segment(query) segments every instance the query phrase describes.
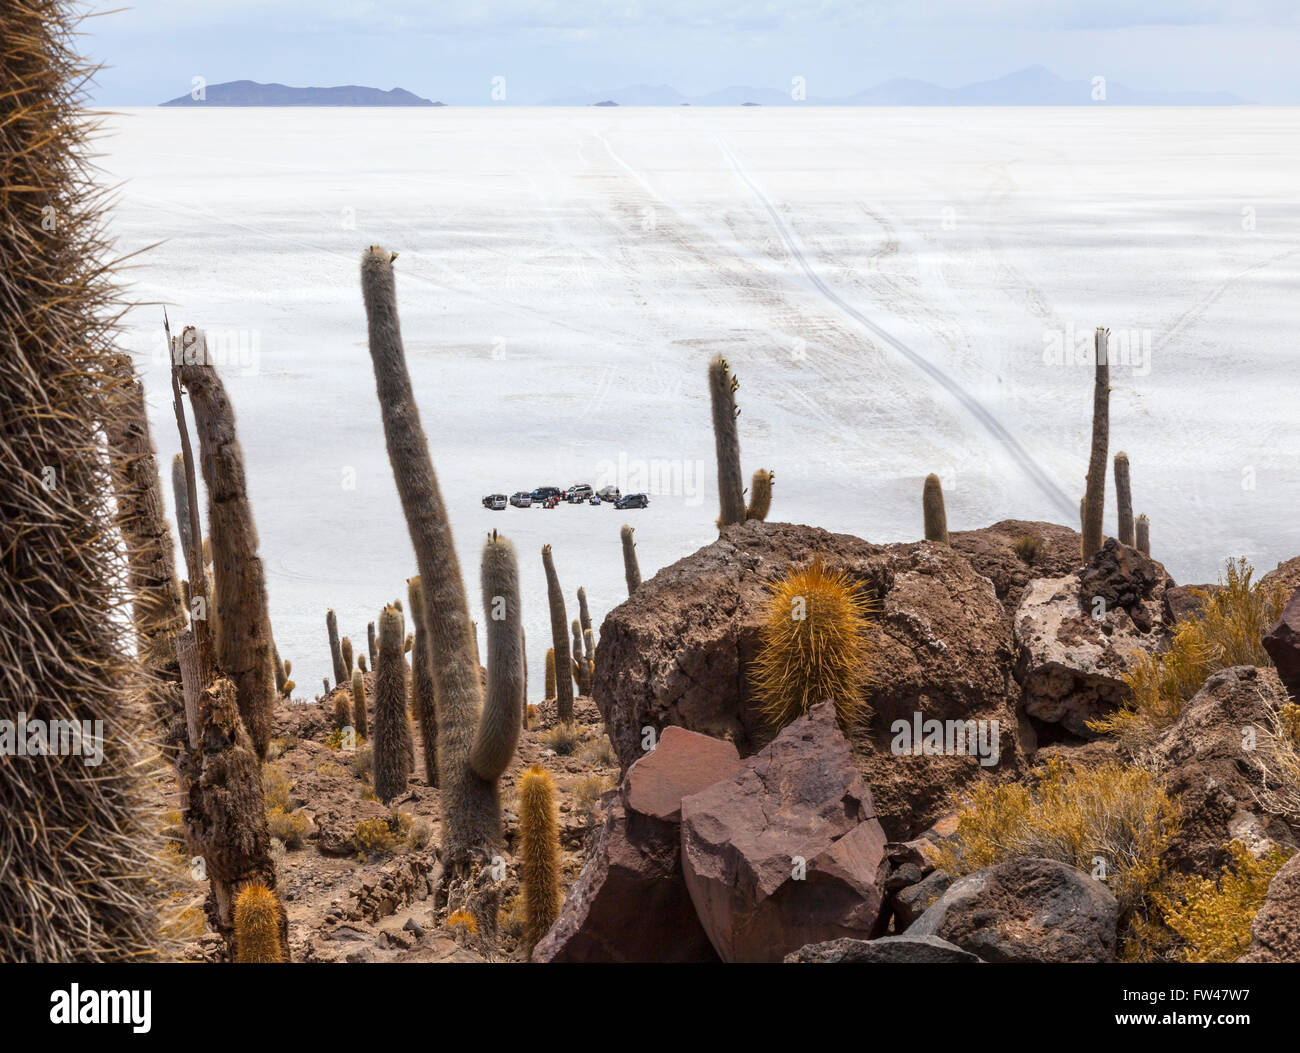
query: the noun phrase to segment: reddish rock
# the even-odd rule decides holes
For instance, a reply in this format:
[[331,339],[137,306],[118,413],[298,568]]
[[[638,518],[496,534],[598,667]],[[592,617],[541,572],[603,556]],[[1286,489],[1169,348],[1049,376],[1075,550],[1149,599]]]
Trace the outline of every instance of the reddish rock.
[[670,725],[662,733],[655,749],[632,765],[627,773],[624,796],[630,811],[676,825],[681,822],[681,802],[683,797],[699,791],[733,774],[740,764],[740,758],[734,744]]
[[[1025,585],[1034,578],[1061,576],[1076,570],[1081,562],[1081,536],[1076,530],[1045,522],[1006,520],[978,530],[953,532],[949,535],[952,547],[967,557],[975,571],[991,581],[997,596],[1009,612],[1013,614]],[[1015,553],[1016,543],[1026,535],[1040,539],[1040,551],[1030,562]]]
[[1281,563],[1273,570],[1264,575],[1260,580],[1262,585],[1270,585],[1281,584],[1288,594],[1300,587],[1300,555]]
[[891,936],[865,941],[846,938],[810,945],[788,955],[784,960],[787,964],[817,963],[878,964],[981,963],[979,957],[934,936]]
[[682,800],[682,868],[695,910],[718,955],[725,961],[778,961],[804,945],[844,937],[868,939],[879,933],[887,919],[884,910],[884,882],[888,872],[885,833],[876,818],[870,792],[855,766],[849,744],[839,730],[831,703],[822,703],[784,730],[771,744],[740,766],[733,776]]
[[[601,630],[593,694],[623,767],[641,757],[642,729],[676,725],[733,742],[742,757],[752,756],[774,737],[753,700],[748,673],[757,652],[767,583],[816,556],[860,583],[879,601],[874,657],[876,682],[867,699],[875,715],[854,741],[862,773],[870,786],[881,821],[895,840],[913,837],[951,807],[952,798],[975,780],[1016,776],[1024,767],[1008,618],[991,585],[959,550],[927,542],[884,546],[810,527],[754,521],[725,529],[716,542],[660,571],[607,616]],[[918,712],[926,719],[998,721],[1001,757],[995,767],[982,767],[969,756],[895,755],[891,727],[897,719],[911,723]]]
[[559,918],[533,952],[534,962],[712,962],[718,959],[698,920],[680,870],[681,798],[732,775],[741,763],[734,745],[676,727],[666,728],[655,749],[631,766],[595,837],[579,879],[569,891]]
[[1187,619],[1200,613],[1211,594],[1222,586],[1208,584],[1184,585],[1174,586],[1164,591],[1165,623],[1172,627],[1174,622]]
[[1290,859],[1273,878],[1264,904],[1258,912],[1252,924],[1252,945],[1250,951],[1238,961],[1260,963],[1300,963],[1300,853]]
[[1279,676],[1293,697],[1300,699],[1300,587],[1291,596],[1278,621],[1263,639],[1264,648],[1274,662]]

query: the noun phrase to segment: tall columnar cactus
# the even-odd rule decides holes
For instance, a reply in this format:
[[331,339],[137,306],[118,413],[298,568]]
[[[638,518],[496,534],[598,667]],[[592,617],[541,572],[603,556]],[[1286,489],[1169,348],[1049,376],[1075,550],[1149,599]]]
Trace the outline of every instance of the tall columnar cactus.
[[272,661],[276,691],[277,695],[284,695],[284,684],[288,676],[288,669],[289,663],[281,659],[278,648],[273,639],[272,644]]
[[369,737],[367,702],[363,670],[358,669],[353,672],[351,687],[353,718],[353,724],[358,736]]
[[528,725],[528,705],[527,701],[528,693],[528,666],[526,648],[526,634],[521,621],[520,630],[520,651],[523,670],[524,704],[521,714],[521,728],[526,729]]
[[573,722],[573,683],[569,672],[571,659],[567,615],[562,591],[554,564],[551,547],[548,543],[542,550],[542,558],[547,584],[553,647],[555,657],[557,714],[561,722],[567,724]]
[[525,922],[525,940],[530,952],[542,939],[558,917],[563,900],[560,884],[560,852],[554,783],[548,772],[539,765],[534,765],[521,774],[519,794],[519,830]]
[[545,679],[544,683],[545,699],[550,700],[556,697],[556,670],[554,648],[548,648],[545,660]]
[[753,473],[750,491],[750,497],[745,516],[747,520],[765,521],[770,510],[774,480],[774,471],[759,468]]
[[194,552],[193,532],[191,528],[191,509],[188,492],[188,484],[183,455],[179,453],[173,456],[172,467],[172,481],[177,530],[182,553]]
[[485,777],[470,764],[484,703],[468,606],[449,523],[411,387],[400,333],[391,254],[373,246],[363,254],[361,272],[368,323],[369,343],[389,456],[421,577],[424,618],[434,654],[438,736],[438,769],[443,818],[442,860],[453,872],[462,871],[473,859],[488,856],[501,842],[501,820],[496,779]]
[[719,528],[745,521],[746,516],[743,480],[736,420],[740,413],[734,398],[738,385],[738,379],[732,375],[726,359],[719,354],[710,362],[708,371],[717,464],[720,507]]
[[357,654],[356,660],[358,669],[363,673],[368,671],[367,657],[365,653]]
[[281,917],[285,911],[275,893],[260,884],[249,884],[237,897],[234,913],[236,960],[240,964],[282,963],[287,959],[280,940]]
[[374,622],[369,622],[367,628],[368,648],[370,664],[372,668],[377,668],[377,657],[376,628]]
[[1114,475],[1117,500],[1118,522],[1118,540],[1123,544],[1130,546],[1135,545],[1135,528],[1131,495],[1130,468],[1128,456],[1125,452],[1121,451],[1114,456]]
[[587,697],[590,693],[587,672],[587,666],[583,651],[583,638],[581,626],[578,619],[574,619],[571,623],[571,631],[572,675],[577,687],[578,695]]
[[335,688],[333,696],[333,703],[332,722],[335,729],[340,731],[350,726],[354,727],[349,695],[347,689]]
[[390,606],[384,609],[379,620],[379,658],[375,681],[375,702],[372,762],[375,794],[385,803],[405,792],[410,771],[409,726],[406,707],[407,687],[407,668],[402,649],[404,622],[401,612]]
[[346,682],[346,670],[344,664],[336,614],[333,609],[328,609],[326,619],[328,636],[334,679],[336,686],[343,686]]
[[926,540],[946,544],[950,544],[946,518],[946,513],[941,483],[937,474],[931,473],[925,479],[923,491],[924,536]]
[[438,786],[438,728],[433,671],[433,657],[430,651],[429,635],[423,623],[423,601],[419,575],[408,579],[408,593],[415,629],[412,651],[411,709],[420,725],[423,760],[426,782],[431,786]]
[[1145,514],[1137,516],[1135,532],[1135,543],[1138,550],[1146,556],[1150,556],[1149,520]]
[[[270,739],[275,693],[270,627],[264,568],[248,495],[243,456],[236,433],[234,412],[224,387],[204,348],[203,357],[180,368],[181,378],[190,395],[200,446],[200,457],[208,498],[209,533],[213,552],[213,577],[217,611],[216,628],[217,657],[224,672],[235,684],[239,709],[259,758],[264,758]],[[187,328],[185,337],[193,333],[203,348],[203,335]]]
[[1103,545],[1103,518],[1109,434],[1109,390],[1108,329],[1098,327],[1095,334],[1094,406],[1091,447],[1084,502],[1082,548],[1082,558],[1086,563]]
[[174,551],[146,412],[143,385],[136,379],[129,358],[122,356],[118,359],[120,412],[111,416],[105,426],[117,498],[118,519],[128,559],[128,582],[133,598],[132,612],[138,655],[151,677],[146,686],[150,706],[158,718],[165,743],[172,749],[179,748],[186,736],[182,680],[177,648],[178,635],[188,627],[174,564]]
[[353,650],[350,638],[343,636],[340,642],[340,652],[343,663],[343,667],[345,676],[345,684],[350,682],[354,666],[353,659]]
[[494,530],[487,538],[482,555],[480,573],[483,605],[486,618],[487,670],[487,695],[469,763],[477,775],[495,785],[507,768],[517,745],[525,703],[518,562],[514,546]]
[[86,756],[0,757],[0,961],[80,962],[128,959],[157,953],[154,852],[160,848],[144,797],[147,710],[137,686],[144,672],[132,649],[129,626],[119,616],[129,599],[122,586],[126,576],[99,432],[122,411],[113,368],[120,302],[103,222],[105,204],[87,144],[97,123],[82,93],[89,71],[74,50],[80,13],[73,4],[51,0],[0,4],[0,342],[5,363],[0,373],[0,691],[0,715],[13,735],[19,716],[102,724],[102,763],[88,764]]
[[579,620],[581,628],[584,634],[592,628],[592,624],[585,587],[580,586],[577,591],[577,595],[579,606]]
[[625,576],[629,597],[633,594],[640,585],[642,580],[637,556],[635,550],[635,543],[633,539],[634,528],[626,524],[620,530],[625,572]]

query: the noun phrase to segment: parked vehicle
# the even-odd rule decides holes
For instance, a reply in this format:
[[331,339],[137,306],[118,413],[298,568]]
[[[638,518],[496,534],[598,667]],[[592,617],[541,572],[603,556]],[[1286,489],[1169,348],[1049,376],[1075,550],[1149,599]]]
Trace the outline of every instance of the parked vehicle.
[[530,493],[521,491],[510,496],[509,503],[515,507],[530,507],[532,503],[532,498]]
[[593,488],[588,484],[575,484],[566,492],[566,496],[571,500],[584,501],[593,495]]
[[634,493],[621,497],[615,504],[616,509],[647,508],[649,503],[647,495],[643,493]]
[[611,503],[616,502],[621,498],[621,492],[617,486],[610,485],[602,488],[595,494],[604,502]]
[[538,488],[531,492],[530,496],[532,501],[542,503],[553,497],[557,498],[562,496],[563,492],[560,488],[552,486],[544,486]]
[[507,506],[507,497],[503,494],[493,494],[485,496],[482,500],[483,506],[491,510],[504,510]]

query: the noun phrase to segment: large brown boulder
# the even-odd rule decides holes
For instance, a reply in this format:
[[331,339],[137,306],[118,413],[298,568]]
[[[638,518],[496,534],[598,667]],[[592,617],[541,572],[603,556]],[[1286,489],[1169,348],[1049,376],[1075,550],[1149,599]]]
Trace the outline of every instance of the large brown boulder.
[[[753,755],[774,737],[754,701],[748,673],[757,652],[766,584],[815,556],[865,585],[879,602],[874,652],[875,685],[867,693],[874,715],[866,730],[853,734],[861,770],[871,788],[880,819],[893,839],[908,840],[950,809],[952,797],[976,778],[1012,776],[1023,769],[1024,753],[1016,711],[1019,692],[1013,681],[1009,621],[988,578],[976,572],[967,558],[953,547],[925,542],[884,546],[811,527],[753,521],[725,529],[717,541],[660,571],[606,617],[601,629],[593,694],[623,767],[642,755],[643,729],[677,725],[734,742],[742,757]],[[984,766],[968,755],[898,755],[894,722],[912,724],[919,715],[927,721],[983,721],[1000,731],[997,765]]]
[[630,767],[594,838],[583,871],[567,895],[560,916],[532,954],[535,962],[693,962],[718,960],[695,912],[680,870],[680,823],[682,798],[733,774],[741,762],[732,744],[675,727],[666,728],[655,749]]
[[1180,872],[1215,878],[1230,858],[1224,846],[1237,838],[1258,854],[1268,850],[1273,844],[1296,845],[1296,837],[1271,796],[1277,768],[1269,749],[1277,711],[1288,697],[1274,669],[1241,665],[1213,674],[1184,708],[1177,721],[1160,734],[1149,752],[1148,762],[1159,775],[1166,791],[1180,800],[1182,826],[1163,855],[1168,866]]
[[1297,588],[1288,601],[1278,621],[1263,638],[1263,647],[1275,664],[1280,678],[1292,696],[1300,700],[1300,588]]
[[1282,585],[1289,594],[1300,587],[1300,555],[1278,564],[1276,568],[1264,575],[1260,580],[1263,585]]
[[1161,565],[1110,538],[1083,570],[1059,577],[1034,580],[1025,588],[1014,618],[1014,639],[1017,650],[1016,675],[1024,689],[1024,713],[1046,724],[1060,725],[1073,735],[1086,738],[1091,735],[1086,723],[1111,712],[1122,703],[1129,691],[1122,677],[1133,669],[1138,653],[1161,651],[1169,640],[1163,595],[1172,584]]
[[1291,858],[1273,878],[1264,904],[1258,912],[1252,924],[1252,945],[1250,951],[1238,961],[1261,963],[1300,962],[1300,853]]
[[885,834],[875,816],[870,792],[854,764],[850,745],[839,730],[832,703],[822,703],[781,732],[772,743],[739,767],[734,775],[682,800],[682,868],[698,917],[719,956],[726,962],[777,962],[804,945],[842,937],[866,939],[879,935],[887,921],[884,884],[888,869]]
[[906,932],[907,937],[937,936],[989,962],[1113,962],[1117,944],[1118,904],[1110,889],[1081,870],[1053,860],[1027,857],[1015,859],[976,872],[956,881]]
[[952,944],[933,936],[910,937],[905,935],[880,938],[868,941],[845,938],[810,945],[788,955],[784,960],[786,964],[815,963],[820,964],[833,963],[927,964],[936,963],[982,963],[978,957]]
[[[990,579],[997,595],[1010,613],[1014,613],[1024,587],[1034,578],[1061,576],[1078,569],[1081,562],[1081,536],[1076,530],[1046,522],[1006,520],[978,530],[952,532],[950,538],[952,547],[967,557],[976,572]],[[1016,543],[1026,537],[1038,539],[1038,552],[1029,559],[1016,553]]]

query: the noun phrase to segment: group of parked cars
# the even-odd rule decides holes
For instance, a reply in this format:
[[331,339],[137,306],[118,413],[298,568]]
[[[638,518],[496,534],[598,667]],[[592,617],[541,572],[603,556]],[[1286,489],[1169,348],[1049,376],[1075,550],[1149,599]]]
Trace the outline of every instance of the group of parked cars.
[[609,504],[618,509],[645,508],[649,503],[648,495],[641,493],[622,495],[618,487],[607,486],[595,492],[589,484],[576,484],[567,489],[551,486],[543,486],[531,491],[519,491],[508,497],[504,494],[489,494],[482,499],[483,506],[491,510],[504,510],[508,505],[523,508],[535,506],[546,508],[553,508],[560,503],[600,505]]

